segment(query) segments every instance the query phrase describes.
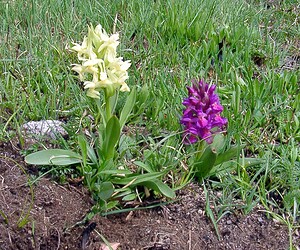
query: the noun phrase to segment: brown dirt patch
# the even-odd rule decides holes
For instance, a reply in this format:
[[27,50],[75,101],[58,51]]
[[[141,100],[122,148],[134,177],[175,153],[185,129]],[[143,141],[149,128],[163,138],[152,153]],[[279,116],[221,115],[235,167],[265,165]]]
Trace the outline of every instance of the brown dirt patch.
[[[117,242],[121,244],[119,249],[170,249],[179,250],[186,249],[190,250],[215,249],[288,249],[288,232],[285,226],[266,218],[264,214],[257,211],[245,216],[236,211],[223,217],[218,223],[221,238],[219,241],[211,222],[205,214],[205,200],[202,188],[195,183],[178,192],[179,201],[156,209],[136,211],[131,213],[126,213],[104,217],[95,216],[89,226],[70,227],[82,219],[91,207],[92,202],[85,189],[80,186],[60,185],[48,179],[43,178],[33,187],[34,199],[31,205],[30,190],[27,184],[28,178],[21,170],[16,163],[25,166],[21,156],[8,145],[3,142],[0,146],[0,209],[7,218],[7,224],[4,218],[0,215],[0,249],[101,249],[101,239],[100,234],[110,242]],[[91,228],[87,244],[82,246],[82,232],[87,232],[87,228]],[[22,227],[18,227],[18,221],[29,211],[28,222]]]

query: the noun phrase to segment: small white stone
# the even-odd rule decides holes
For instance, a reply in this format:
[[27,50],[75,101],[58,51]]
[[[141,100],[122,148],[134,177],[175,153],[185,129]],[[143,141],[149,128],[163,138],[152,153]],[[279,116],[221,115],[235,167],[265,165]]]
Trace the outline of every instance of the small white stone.
[[56,120],[42,120],[40,121],[31,121],[22,125],[21,130],[25,132],[27,134],[31,134],[37,136],[45,137],[45,136],[50,138],[52,139],[56,139],[59,134],[64,137],[64,136],[68,135],[67,131],[63,128],[63,122]]

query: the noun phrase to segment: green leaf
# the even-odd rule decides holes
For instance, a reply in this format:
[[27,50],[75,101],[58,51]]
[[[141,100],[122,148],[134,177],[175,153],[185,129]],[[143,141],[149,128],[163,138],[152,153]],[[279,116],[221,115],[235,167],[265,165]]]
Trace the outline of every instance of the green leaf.
[[155,180],[151,180],[140,183],[139,185],[143,186],[147,186],[146,187],[154,190],[155,191],[160,193],[169,198],[175,198],[175,192],[167,185],[161,181],[157,179],[153,179]]
[[215,164],[217,156],[217,155],[214,148],[213,149],[209,146],[208,146],[198,161],[194,163],[194,168],[196,177],[205,178],[209,173]]
[[212,142],[211,147],[215,148],[217,153],[219,154],[223,148],[225,143],[225,138],[223,134],[216,134],[214,138],[213,143]]
[[65,166],[81,163],[82,161],[81,159],[68,156],[69,155],[63,155],[59,156],[53,156],[50,160],[50,161],[53,165],[60,166]]
[[36,165],[58,165],[58,166],[62,165],[67,166],[65,165],[70,165],[80,163],[82,162],[82,158],[81,155],[69,150],[55,149],[51,149],[47,150],[44,150],[40,151],[30,154],[25,157],[25,162],[29,164]]
[[215,165],[217,164],[215,164],[210,172],[211,175],[216,175],[216,174],[220,175],[224,174],[224,173],[229,171],[229,172],[236,168],[237,164],[237,160],[229,160],[231,161],[227,161],[221,164]]
[[165,174],[165,172],[153,172],[155,173],[137,174],[133,175],[129,177],[121,178],[116,178],[111,180],[114,184],[125,185],[126,185],[130,183],[132,184],[129,186],[135,186],[143,182],[144,182],[158,178]]
[[235,158],[237,158],[238,155],[240,151],[243,147],[244,146],[235,146],[233,147],[232,147],[228,150],[225,152],[218,155],[216,160],[215,165],[218,165],[226,162]]
[[111,170],[116,170],[116,166],[112,158],[106,161],[101,162],[101,166],[100,164],[98,168],[98,173],[100,173],[101,175],[102,171]]
[[114,198],[118,198],[126,196],[133,193],[134,191],[128,187],[126,188],[122,187],[124,188],[115,189],[115,193],[116,193],[114,196]]
[[104,200],[108,200],[112,195],[114,191],[114,187],[112,183],[110,182],[104,182],[100,184],[100,190],[99,195],[100,199]]
[[146,164],[140,161],[134,161],[133,163],[138,166],[142,168],[148,172],[150,173],[153,172],[152,168]]
[[128,96],[125,104],[121,112],[120,117],[120,128],[122,129],[126,122],[135,104],[136,96],[136,90],[134,87],[131,91],[130,95]]
[[122,200],[123,201],[131,201],[136,199],[137,198],[137,194],[136,193],[133,193],[129,194],[123,197]]
[[122,175],[120,174],[125,175],[131,174],[133,173],[129,170],[123,169],[114,169],[110,170],[103,170],[99,173],[103,174],[118,175]]
[[84,165],[87,161],[87,143],[86,139],[83,135],[79,135],[78,138],[78,143],[81,150],[83,161]]
[[112,116],[109,120],[106,126],[105,131],[105,138],[103,144],[102,151],[106,160],[113,158],[115,150],[115,147],[120,137],[120,124],[118,119],[116,116]]
[[85,165],[87,162],[87,158],[89,158],[92,162],[93,164],[97,165],[98,163],[97,155],[96,154],[93,148],[89,145],[85,136],[81,135],[79,135],[78,138],[79,147],[80,147],[82,154],[82,158]]
[[88,157],[93,163],[97,165],[98,163],[98,159],[96,154],[94,150],[91,146],[87,144],[87,153]]
[[119,201],[109,201],[108,203],[107,201],[106,207],[106,211],[114,208],[119,204]]

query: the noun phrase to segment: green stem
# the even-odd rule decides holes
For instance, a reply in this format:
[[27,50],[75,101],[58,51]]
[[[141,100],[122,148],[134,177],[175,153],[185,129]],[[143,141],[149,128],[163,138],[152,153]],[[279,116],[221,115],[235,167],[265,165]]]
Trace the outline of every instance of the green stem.
[[108,122],[112,115],[111,112],[110,102],[110,98],[108,94],[106,88],[105,91],[105,102],[106,118],[106,122]]

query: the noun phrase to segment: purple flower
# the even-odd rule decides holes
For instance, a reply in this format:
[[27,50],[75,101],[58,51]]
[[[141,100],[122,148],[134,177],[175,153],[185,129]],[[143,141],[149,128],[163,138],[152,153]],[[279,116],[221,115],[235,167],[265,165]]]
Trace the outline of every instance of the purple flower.
[[184,143],[189,144],[195,143],[200,139],[204,139],[209,144],[213,142],[213,134],[221,130],[226,127],[227,123],[227,119],[220,116],[220,114],[223,110],[223,107],[220,103],[218,95],[214,92],[217,86],[213,85],[209,85],[202,80],[198,83],[194,82],[192,87],[187,87],[189,95],[190,96],[181,103],[187,108],[183,111],[183,115],[180,121],[185,127],[184,138]]

